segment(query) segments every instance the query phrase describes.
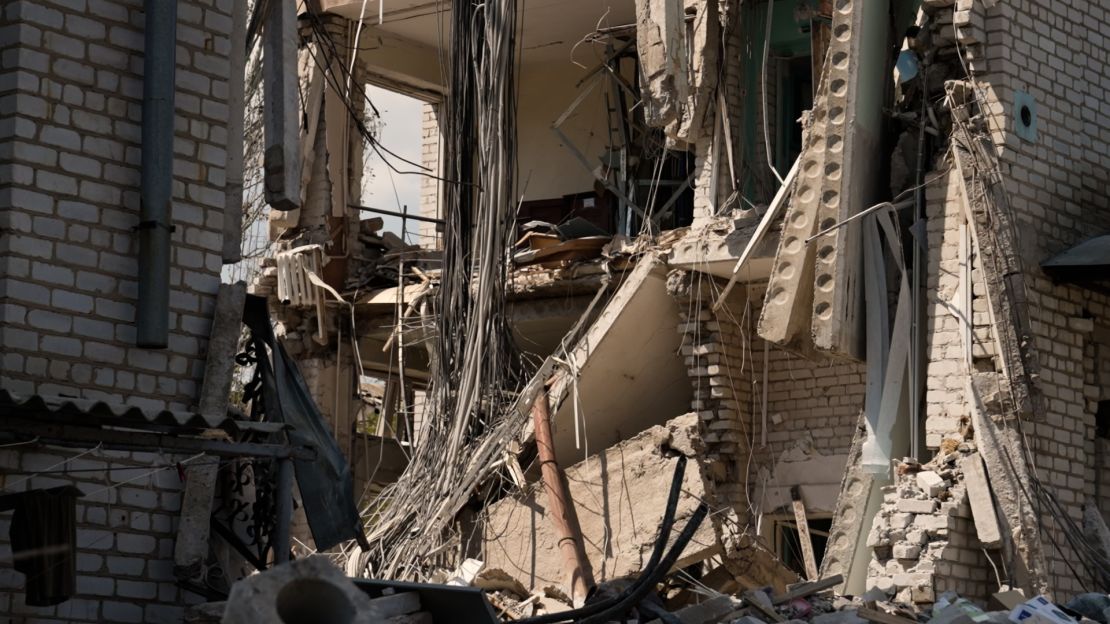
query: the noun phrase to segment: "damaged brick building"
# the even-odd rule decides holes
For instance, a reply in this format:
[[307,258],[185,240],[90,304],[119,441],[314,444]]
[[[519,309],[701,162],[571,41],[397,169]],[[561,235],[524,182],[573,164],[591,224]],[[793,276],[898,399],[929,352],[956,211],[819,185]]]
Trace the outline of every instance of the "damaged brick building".
[[[145,176],[159,167],[150,139],[150,13],[139,0],[15,1],[1,6],[0,109],[0,398],[3,495],[76,484],[76,585],[56,607],[27,603],[28,579],[6,565],[0,573],[0,612],[64,621],[178,621],[186,605],[220,599],[251,569],[323,551],[351,577],[441,583],[476,559],[482,568],[467,583],[516,593],[525,605],[516,615],[580,604],[592,586],[639,574],[651,562],[676,467],[682,494],[672,524],[696,527],[670,564],[668,609],[696,602],[696,586],[727,594],[829,578],[838,593],[929,606],[949,590],[983,605],[1004,586],[1062,601],[1108,587],[1110,497],[1103,479],[1110,428],[1110,311],[1104,270],[1110,262],[1108,8],[1087,0],[556,0],[456,2],[329,0],[177,3],[167,214],[150,214]],[[409,96],[422,112],[420,161],[405,160],[377,139],[371,85]],[[359,543],[314,508],[310,455],[353,484]],[[367,158],[377,155],[396,176],[421,175],[419,209],[370,207],[362,196]],[[227,283],[247,237],[268,239],[245,298],[272,313],[239,341],[245,286]],[[150,271],[166,268],[163,344],[149,342]],[[265,495],[249,521],[219,515],[255,494],[222,482],[247,467]],[[311,397],[311,409],[274,414],[282,379]],[[169,235],[164,265],[143,254],[161,231]],[[243,400],[228,388],[250,378]],[[256,519],[267,538],[247,534]]]

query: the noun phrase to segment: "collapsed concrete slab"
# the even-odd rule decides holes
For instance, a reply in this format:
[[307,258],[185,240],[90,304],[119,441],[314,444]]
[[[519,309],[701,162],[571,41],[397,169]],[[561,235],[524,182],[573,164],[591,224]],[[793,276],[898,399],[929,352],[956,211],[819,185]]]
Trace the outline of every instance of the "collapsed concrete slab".
[[[657,538],[678,453],[691,459],[686,468],[671,541],[703,499],[708,498],[701,465],[697,461],[704,449],[698,433],[698,416],[692,412],[655,427],[566,469],[566,475],[583,534],[586,550],[597,582],[640,574],[647,562]],[[488,508],[482,525],[482,557],[488,569],[501,569],[526,587],[561,586],[564,580],[563,562],[547,512],[546,495],[539,484],[534,484],[518,495],[499,501]],[[712,522],[703,523],[674,567],[678,569],[722,552]]]
[[684,412],[689,408],[691,392],[685,367],[680,356],[681,338],[673,329],[679,324],[679,306],[666,290],[666,268],[657,252],[643,255],[633,270],[627,274],[593,324],[572,348],[558,355],[573,373],[560,376],[550,389],[555,453],[561,464],[567,465]]
[[[751,220],[734,223],[732,219],[716,219],[703,229],[691,230],[688,235],[678,241],[672,249],[668,263],[672,268],[690,271],[696,270],[726,279],[731,278],[738,258],[756,232],[758,222]],[[770,276],[775,254],[775,237],[765,237],[756,244],[737,279],[741,283],[764,280]]]

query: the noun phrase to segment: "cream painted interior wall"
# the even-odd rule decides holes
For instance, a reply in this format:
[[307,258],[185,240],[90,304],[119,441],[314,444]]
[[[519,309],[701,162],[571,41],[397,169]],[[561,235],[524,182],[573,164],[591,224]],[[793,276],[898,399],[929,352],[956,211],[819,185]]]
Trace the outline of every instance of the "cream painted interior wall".
[[[594,179],[551,129],[552,125],[581,92],[576,85],[589,71],[566,61],[527,64],[521,73],[518,115],[519,181],[526,200],[547,199],[593,190]],[[592,91],[560,127],[591,162],[595,164],[609,142],[604,94],[609,87],[606,80]],[[583,64],[591,65],[593,60],[579,59]]]
[[[589,71],[567,60],[527,62],[520,71],[518,110],[519,182],[527,200],[549,199],[592,190],[594,179],[550,128],[581,92],[577,84]],[[387,36],[375,39],[361,54],[361,60],[373,83],[392,89],[425,89],[428,93],[443,90],[440,85],[431,83],[441,77],[434,52],[412,42]],[[592,164],[597,164],[608,140],[605,94],[612,86],[604,79],[577,107],[561,127]],[[597,60],[584,48],[575,54],[579,62],[592,68]]]

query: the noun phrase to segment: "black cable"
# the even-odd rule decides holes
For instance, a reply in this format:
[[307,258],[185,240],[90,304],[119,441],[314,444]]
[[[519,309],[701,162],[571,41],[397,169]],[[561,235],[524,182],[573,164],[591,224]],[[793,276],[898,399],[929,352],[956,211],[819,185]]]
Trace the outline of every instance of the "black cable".
[[576,620],[579,624],[603,624],[618,616],[622,615],[638,604],[669,572],[705,518],[708,514],[709,508],[707,504],[702,501],[696,509],[687,524],[678,536],[671,548],[661,562],[642,577],[646,581],[641,583],[632,591],[615,605],[610,608],[591,616]]
[[[460,182],[430,173],[428,168],[405,158],[383,145],[368,129],[348,97],[344,96],[340,98],[360,135],[368,144],[390,170],[399,175],[419,175],[451,184],[459,184]],[[325,58],[323,62],[310,49],[308,52],[319,70],[323,72],[324,79],[337,94],[342,94],[345,88],[339,81],[341,77],[354,82],[354,78],[340,60],[342,58],[334,46],[334,42],[316,13],[310,7],[309,14],[311,27],[316,40],[320,43],[319,54]],[[421,170],[423,171],[404,171],[395,166],[385,154]],[[376,116],[380,117],[380,113],[363,89],[358,89]],[[332,66],[339,67],[341,76],[337,76],[331,70]],[[306,48],[310,41],[302,35],[301,39]]]
[[551,624],[564,621],[571,617],[585,617],[602,611],[616,604],[626,595],[635,591],[650,578],[649,572],[657,567],[662,557],[672,529],[682,485],[687,461],[685,456],[680,455],[676,464],[667,503],[652,552],[641,576],[620,595],[582,607],[573,611],[544,615],[520,620],[520,624]]

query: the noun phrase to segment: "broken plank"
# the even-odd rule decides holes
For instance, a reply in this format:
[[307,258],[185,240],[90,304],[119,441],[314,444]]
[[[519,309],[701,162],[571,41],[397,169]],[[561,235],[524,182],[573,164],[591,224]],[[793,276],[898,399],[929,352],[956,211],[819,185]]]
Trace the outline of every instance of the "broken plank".
[[804,502],[802,501],[798,486],[793,486],[791,490],[792,505],[803,555],[807,578],[811,580],[817,579],[818,573]]
[[800,585],[779,596],[773,598],[772,603],[776,605],[785,603],[798,598],[802,598],[819,592],[831,589],[843,582],[843,576],[839,574],[827,578]]
[[916,620],[911,619],[864,606],[859,608],[857,612],[858,616],[869,621],[879,624],[917,624]]

